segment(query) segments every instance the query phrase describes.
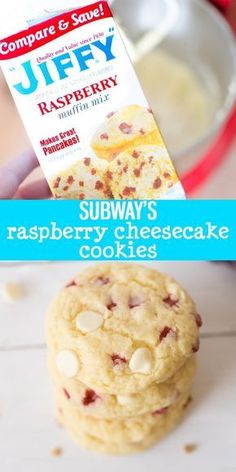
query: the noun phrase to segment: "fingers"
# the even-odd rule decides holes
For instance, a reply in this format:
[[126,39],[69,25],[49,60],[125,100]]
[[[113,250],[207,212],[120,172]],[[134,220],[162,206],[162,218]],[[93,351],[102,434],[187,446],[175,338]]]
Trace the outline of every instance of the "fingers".
[[47,180],[39,180],[23,186],[18,189],[14,196],[14,199],[37,200],[35,199],[47,199],[52,197],[52,195],[49,187],[46,181]]
[[33,169],[34,169],[39,165],[35,154],[31,151],[22,154],[3,165],[0,169],[0,199],[10,199],[14,196],[18,189],[20,185]]

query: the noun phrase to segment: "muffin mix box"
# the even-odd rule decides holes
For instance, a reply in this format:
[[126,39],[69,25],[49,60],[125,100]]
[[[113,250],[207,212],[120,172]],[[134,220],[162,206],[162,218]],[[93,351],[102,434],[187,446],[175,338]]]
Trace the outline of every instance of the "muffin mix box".
[[167,151],[151,110],[136,75],[109,7],[106,1],[99,1],[83,7],[54,15],[6,38],[0,40],[0,61],[2,69],[31,140],[32,144],[55,198],[71,199],[181,199],[185,197],[183,189]]

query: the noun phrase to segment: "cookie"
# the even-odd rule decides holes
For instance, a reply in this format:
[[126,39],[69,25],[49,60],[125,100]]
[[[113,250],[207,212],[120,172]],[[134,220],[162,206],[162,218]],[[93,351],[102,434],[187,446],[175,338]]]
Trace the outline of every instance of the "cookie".
[[104,175],[107,170],[107,165],[106,161],[87,157],[78,162],[73,166],[55,176],[51,179],[50,186],[55,198],[70,199],[104,199],[110,197],[110,191],[108,185],[107,179],[104,179]]
[[196,370],[196,360],[194,355],[176,374],[165,382],[160,384],[154,382],[145,390],[137,394],[129,395],[116,395],[102,394],[86,386],[77,380],[63,378],[58,372],[52,357],[49,358],[49,369],[54,382],[65,398],[69,405],[76,406],[78,411],[93,418],[118,419],[123,419],[145,414],[149,412],[165,409],[175,403],[180,396],[190,389]]
[[181,397],[177,403],[164,412],[159,414],[153,415],[153,426],[147,435],[140,434],[140,429],[142,432],[142,426],[145,427],[145,422],[141,423],[140,418],[137,422],[137,430],[135,435],[135,422],[133,425],[134,429],[132,434],[129,436],[137,438],[137,441],[125,442],[124,439],[123,432],[129,430],[125,426],[119,430],[119,434],[114,426],[112,425],[111,430],[116,432],[116,441],[111,434],[108,441],[105,441],[100,437],[94,434],[94,431],[98,428],[93,424],[99,421],[94,419],[90,420],[90,431],[86,431],[81,428],[79,423],[76,423],[73,418],[61,409],[58,410],[57,417],[59,423],[65,427],[72,438],[79,446],[83,447],[95,452],[120,455],[139,452],[152,446],[162,439],[174,429],[175,429],[180,421],[185,415],[188,403],[189,393],[186,393]]
[[97,132],[92,140],[91,146],[98,157],[110,161],[114,159],[118,154],[125,151],[130,148],[134,148],[138,146],[147,144],[152,145],[163,145],[163,141],[151,110],[138,105],[129,105],[114,113],[110,113],[106,120]]
[[80,273],[62,289],[50,307],[46,324],[48,346],[61,376],[80,381],[93,390],[103,393],[126,395],[137,393],[145,389],[153,382],[164,382],[173,375],[199,348],[199,329],[200,319],[193,300],[181,286],[168,276],[148,268],[134,264],[111,263],[92,266]]
[[155,146],[145,145],[130,149],[122,153],[110,163],[106,176],[114,198],[117,199],[158,199],[161,195],[165,194],[179,181],[178,177],[165,148],[160,146]]

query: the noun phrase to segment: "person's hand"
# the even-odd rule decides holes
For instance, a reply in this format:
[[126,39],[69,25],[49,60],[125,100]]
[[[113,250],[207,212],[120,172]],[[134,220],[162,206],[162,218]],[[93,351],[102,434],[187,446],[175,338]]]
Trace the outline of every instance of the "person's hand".
[[43,179],[27,184],[21,184],[30,173],[34,169],[39,165],[38,161],[33,151],[29,152],[24,153],[4,164],[0,169],[0,199],[46,199],[51,197],[52,195],[48,185],[45,179]]

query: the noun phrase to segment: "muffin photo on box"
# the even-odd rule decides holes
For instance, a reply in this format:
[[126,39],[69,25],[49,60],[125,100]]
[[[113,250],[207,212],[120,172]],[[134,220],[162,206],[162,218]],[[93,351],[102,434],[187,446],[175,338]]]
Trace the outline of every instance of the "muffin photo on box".
[[110,163],[106,176],[114,199],[158,199],[170,190],[178,181],[178,177],[165,148],[160,146],[155,146],[145,145],[130,149],[118,155],[119,156]]
[[96,155],[100,158],[106,159],[109,161],[113,160],[118,154],[136,146],[148,144],[158,145],[163,144],[162,138],[156,124],[152,111],[144,107],[137,105],[129,105],[116,112],[111,112],[94,136],[91,145]]
[[104,160],[100,160],[89,157],[85,157],[72,166],[54,176],[50,181],[50,185],[56,198],[69,199],[77,199],[81,200],[88,199],[107,199],[110,195],[110,190],[107,181],[104,177],[107,170],[107,162]]
[[110,113],[101,127],[92,140],[92,147],[98,158],[106,159],[109,161],[107,170],[105,174],[105,179],[110,191],[110,196],[115,199],[154,199],[165,198],[175,186],[178,187],[179,183],[179,179],[155,122],[153,115],[150,109],[136,105],[131,105],[121,109],[115,113]]

